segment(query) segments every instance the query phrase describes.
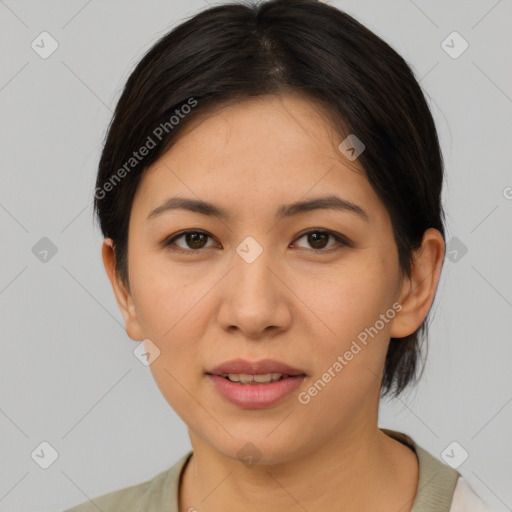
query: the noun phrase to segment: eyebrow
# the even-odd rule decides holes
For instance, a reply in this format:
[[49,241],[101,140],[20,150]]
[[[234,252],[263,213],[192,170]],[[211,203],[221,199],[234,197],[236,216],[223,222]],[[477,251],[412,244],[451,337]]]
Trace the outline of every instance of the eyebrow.
[[[316,210],[332,210],[349,212],[358,216],[366,222],[369,222],[369,217],[366,211],[360,206],[350,201],[335,195],[315,198],[310,200],[299,201],[286,205],[280,205],[276,212],[276,219],[282,219],[299,214]],[[146,219],[148,220],[155,217],[165,212],[181,209],[197,213],[208,216],[216,216],[222,219],[230,220],[231,216],[228,211],[209,202],[190,198],[176,197],[172,197],[167,200],[160,206],[151,211]]]

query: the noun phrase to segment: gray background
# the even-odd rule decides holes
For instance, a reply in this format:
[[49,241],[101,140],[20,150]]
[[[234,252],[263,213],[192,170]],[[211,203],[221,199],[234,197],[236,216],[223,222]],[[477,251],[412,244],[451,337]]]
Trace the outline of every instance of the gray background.
[[[1,66],[0,70],[1,160],[0,215],[1,240],[0,281],[1,346],[0,371],[0,512],[57,511],[104,493],[141,482],[166,469],[190,448],[186,427],[164,400],[149,371],[131,352],[139,345],[128,337],[100,258],[101,235],[91,216],[94,182],[103,136],[124,83],[142,54],[166,31],[207,5],[205,1],[0,1]],[[435,302],[427,366],[420,385],[394,402],[382,401],[380,426],[404,431],[437,457],[455,440],[470,454],[458,469],[476,491],[498,510],[512,510],[512,389],[510,363],[512,359],[512,253],[511,230],[512,208],[511,138],[512,88],[511,0],[450,1],[332,1],[385,39],[410,63],[428,96],[440,134],[448,178],[444,192],[449,257],[446,261]],[[459,58],[451,58],[440,43],[455,30],[470,44]],[[45,440],[59,453],[55,462],[43,470],[30,454]],[[45,60],[30,45],[46,30],[60,46]],[[58,251],[42,256],[49,243],[46,236]]]

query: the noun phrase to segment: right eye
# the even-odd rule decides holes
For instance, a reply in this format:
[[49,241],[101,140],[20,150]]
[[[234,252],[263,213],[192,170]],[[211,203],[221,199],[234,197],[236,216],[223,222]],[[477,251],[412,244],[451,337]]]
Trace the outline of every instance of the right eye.
[[[173,251],[191,253],[200,251],[202,249],[210,247],[205,245],[208,238],[213,238],[207,232],[199,231],[187,230],[172,236],[163,243],[163,245]],[[180,240],[182,239],[185,246],[177,244],[176,241]],[[173,248],[178,246],[178,249]]]

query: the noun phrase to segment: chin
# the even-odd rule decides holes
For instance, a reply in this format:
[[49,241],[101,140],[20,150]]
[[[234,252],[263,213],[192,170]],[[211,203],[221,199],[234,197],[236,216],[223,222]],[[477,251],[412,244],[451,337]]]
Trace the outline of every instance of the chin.
[[248,467],[256,465],[261,466],[271,466],[288,462],[294,460],[304,448],[304,438],[297,439],[295,443],[293,438],[283,432],[279,434],[275,433],[269,434],[272,430],[268,430],[260,435],[252,435],[248,434],[236,436],[228,440],[224,437],[223,442],[219,444],[212,444],[213,448],[226,457],[235,461],[239,461]]

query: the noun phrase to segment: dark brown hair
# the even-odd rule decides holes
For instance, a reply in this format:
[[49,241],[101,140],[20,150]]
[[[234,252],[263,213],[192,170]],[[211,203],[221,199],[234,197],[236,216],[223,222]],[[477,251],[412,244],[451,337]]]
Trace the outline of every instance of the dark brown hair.
[[[128,78],[107,132],[98,170],[94,205],[103,235],[113,239],[117,269],[123,282],[130,290],[127,259],[128,227],[133,199],[144,171],[171,147],[181,129],[197,115],[222,105],[268,94],[302,93],[326,112],[340,134],[356,134],[366,147],[358,159],[370,183],[389,212],[399,256],[399,265],[403,274],[410,276],[413,252],[420,247],[425,230],[433,226],[445,237],[442,203],[443,163],[435,124],[419,84],[404,59],[384,41],[349,15],[329,5],[313,0],[271,0],[257,3],[245,1],[214,6],[201,12],[175,27],[158,41],[145,55]],[[412,382],[417,380],[417,367],[421,352],[420,337],[428,334],[426,319],[416,332],[401,339],[391,338],[385,364],[380,396],[393,392],[396,397]]]

